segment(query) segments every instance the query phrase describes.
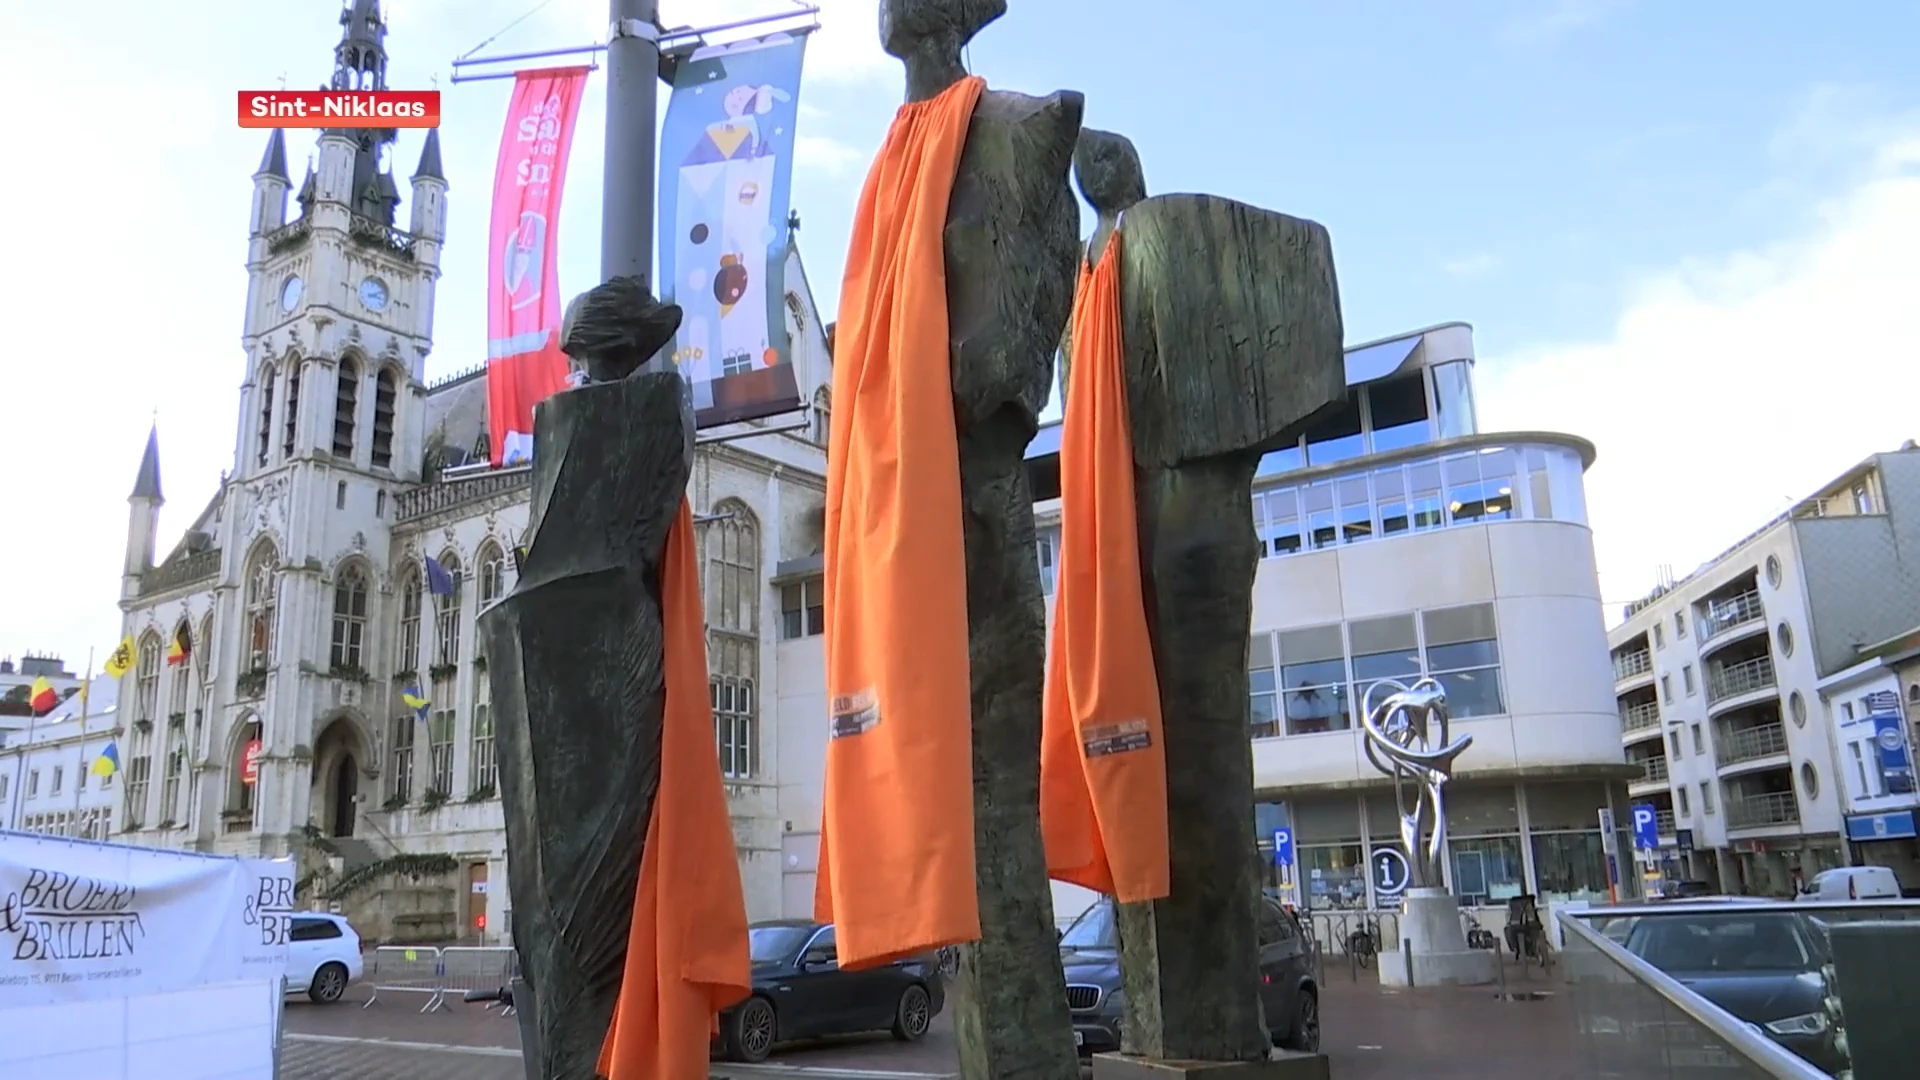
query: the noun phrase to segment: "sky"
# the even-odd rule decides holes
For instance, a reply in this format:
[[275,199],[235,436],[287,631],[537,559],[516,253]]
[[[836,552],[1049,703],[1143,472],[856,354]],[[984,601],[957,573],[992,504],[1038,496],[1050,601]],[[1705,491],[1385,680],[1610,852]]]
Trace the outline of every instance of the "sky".
[[[1911,61],[1920,5],[1872,0],[1694,0],[1381,0],[1365,5],[1276,0],[1009,0],[1009,13],[974,40],[968,63],[998,89],[1084,91],[1087,125],[1125,133],[1139,146],[1151,192],[1203,191],[1318,220],[1331,230],[1348,341],[1359,342],[1454,319],[1475,325],[1482,430],[1562,430],[1599,446],[1587,486],[1609,622],[1667,568],[1680,577],[1858,460],[1920,432],[1920,77]],[[248,201],[265,134],[236,127],[235,91],[322,85],[339,35],[337,0],[201,0],[189,5],[110,0],[86,8],[10,3],[0,15],[0,96],[43,105],[13,121],[26,142],[0,174],[17,270],[4,279],[0,446],[13,507],[0,541],[0,655],[57,651],[76,669],[115,643],[129,490],[150,423],[158,423],[165,492],[162,553],[212,495],[235,454]],[[387,0],[391,86],[443,90],[442,142],[452,191],[430,379],[483,361],[486,207],[510,82],[451,83],[454,57],[589,44],[605,37],[607,0]],[[850,218],[864,171],[902,96],[900,66],[877,48],[875,0],[819,0],[821,29],[809,42],[793,194],[801,246],[822,311],[833,312]],[[604,70],[582,106],[560,229],[562,292],[570,296],[597,281]],[[789,0],[662,0],[668,27],[780,11]],[[423,133],[402,133],[394,172],[411,175]],[[312,132],[288,133],[295,180],[315,145]]]

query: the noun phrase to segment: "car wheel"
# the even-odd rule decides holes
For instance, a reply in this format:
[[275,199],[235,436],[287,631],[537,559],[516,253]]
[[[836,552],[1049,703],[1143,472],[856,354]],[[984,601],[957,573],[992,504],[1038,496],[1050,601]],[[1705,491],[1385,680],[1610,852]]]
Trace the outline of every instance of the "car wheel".
[[773,1006],[767,999],[756,995],[748,998],[733,1012],[727,1033],[728,1058],[742,1063],[757,1064],[767,1059],[774,1045],[777,1025]]
[[339,1001],[343,995],[348,983],[348,972],[344,965],[337,962],[329,962],[318,969],[308,990],[308,995],[311,1001],[321,1004],[330,1004]]
[[1299,991],[1293,1028],[1283,1045],[1285,1049],[1310,1053],[1318,1053],[1320,1045],[1320,1020],[1318,1010],[1317,991],[1303,986]]
[[932,1015],[931,999],[925,987],[915,983],[904,990],[898,1002],[892,1032],[897,1040],[909,1042],[917,1041],[925,1036],[930,1026]]

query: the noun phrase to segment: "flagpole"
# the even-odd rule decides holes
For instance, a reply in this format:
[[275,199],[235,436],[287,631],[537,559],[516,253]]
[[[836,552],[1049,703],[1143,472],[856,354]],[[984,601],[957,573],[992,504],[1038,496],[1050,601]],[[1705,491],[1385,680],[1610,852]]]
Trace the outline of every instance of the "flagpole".
[[90,646],[85,679],[80,690],[81,708],[79,719],[80,764],[74,787],[73,820],[69,822],[69,828],[77,830],[82,791],[90,769],[90,763],[86,757],[86,727],[90,711],[90,695],[95,656],[95,650]]

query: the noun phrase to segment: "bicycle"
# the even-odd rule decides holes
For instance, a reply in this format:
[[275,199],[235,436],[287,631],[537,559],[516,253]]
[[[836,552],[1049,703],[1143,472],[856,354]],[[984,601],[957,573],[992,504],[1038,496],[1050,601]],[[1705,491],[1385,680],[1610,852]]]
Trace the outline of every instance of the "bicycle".
[[1493,950],[1497,948],[1497,938],[1492,932],[1485,929],[1470,912],[1463,911],[1462,915],[1466,926],[1466,941],[1470,949]]
[[1379,928],[1377,919],[1372,914],[1361,917],[1361,925],[1348,935],[1346,941],[1347,950],[1361,968],[1371,968],[1379,950]]

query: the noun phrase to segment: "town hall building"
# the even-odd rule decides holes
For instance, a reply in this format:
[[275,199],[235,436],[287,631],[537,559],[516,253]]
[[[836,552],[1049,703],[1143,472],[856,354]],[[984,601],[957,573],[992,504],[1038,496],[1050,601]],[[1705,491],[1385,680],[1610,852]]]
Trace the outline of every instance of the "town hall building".
[[[427,382],[448,192],[436,130],[424,134],[401,229],[395,131],[325,131],[303,181],[292,183],[283,133],[272,132],[255,176],[248,226],[248,285],[233,467],[171,551],[155,550],[162,499],[159,434],[150,435],[133,486],[121,605],[137,661],[120,685],[114,839],[218,853],[299,856],[306,897],[343,907],[368,938],[502,938],[512,930],[489,685],[474,618],[514,584],[513,551],[528,525],[530,469],[489,467],[484,371]],[[786,324],[807,413],[702,433],[689,489],[702,546],[716,745],[727,782],[750,918],[800,914],[810,905],[811,874],[789,875],[788,833],[816,833],[823,733],[805,734],[824,717],[819,603],[831,352],[797,252],[788,248]],[[384,87],[386,31],[374,0],[359,0],[344,12],[332,86]],[[427,588],[429,557],[453,577],[451,596]],[[422,711],[402,700],[409,687],[429,702]]]

